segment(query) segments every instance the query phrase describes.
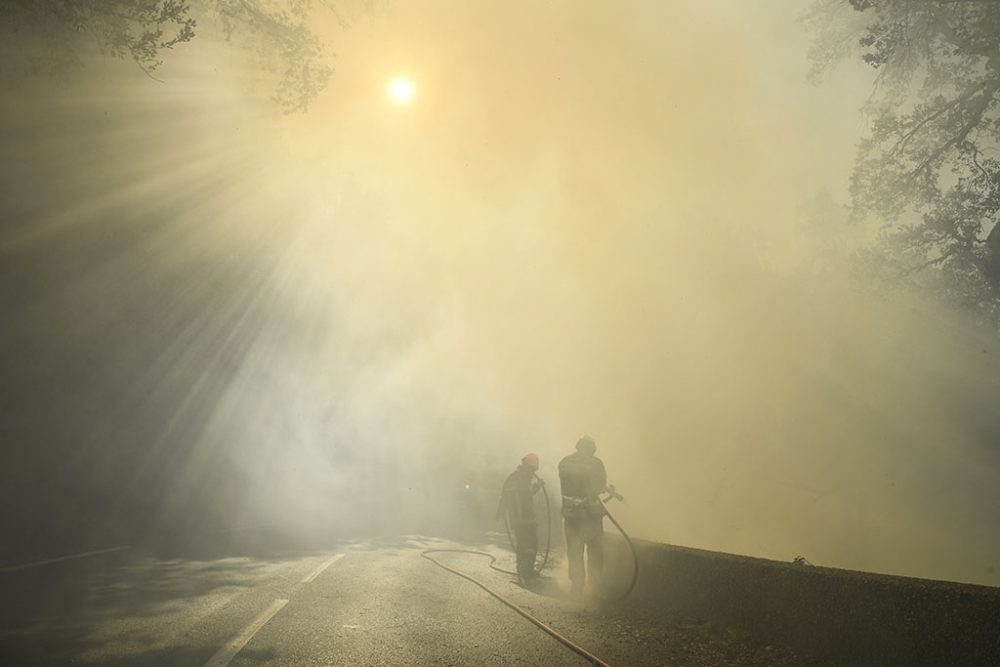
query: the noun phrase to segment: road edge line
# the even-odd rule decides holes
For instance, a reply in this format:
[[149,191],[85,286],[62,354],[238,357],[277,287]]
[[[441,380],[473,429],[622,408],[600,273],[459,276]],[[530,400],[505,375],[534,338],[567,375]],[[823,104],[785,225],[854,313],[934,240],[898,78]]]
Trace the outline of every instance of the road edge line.
[[125,545],[116,547],[63,556],[49,559],[21,564],[12,566],[0,567],[0,572],[14,572],[55,563],[110,553],[130,549],[132,545]]

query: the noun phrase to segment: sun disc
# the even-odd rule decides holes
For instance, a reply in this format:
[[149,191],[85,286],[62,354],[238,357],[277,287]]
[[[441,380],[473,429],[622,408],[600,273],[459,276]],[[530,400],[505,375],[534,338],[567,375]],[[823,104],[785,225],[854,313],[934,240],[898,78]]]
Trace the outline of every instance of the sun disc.
[[389,83],[389,95],[392,101],[398,104],[407,104],[413,99],[415,90],[413,84],[409,79],[403,78],[397,78]]

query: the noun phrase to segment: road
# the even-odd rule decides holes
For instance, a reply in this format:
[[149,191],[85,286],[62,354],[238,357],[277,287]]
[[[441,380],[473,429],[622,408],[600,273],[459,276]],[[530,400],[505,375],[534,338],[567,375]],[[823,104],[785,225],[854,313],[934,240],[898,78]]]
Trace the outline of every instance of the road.
[[[513,558],[496,544],[470,541],[466,544],[419,537],[402,537],[283,549],[227,545],[166,552],[129,548],[0,573],[5,591],[0,630],[0,663],[7,665],[102,665],[112,667],[220,667],[372,665],[584,665],[588,663],[473,584],[443,570],[420,556],[424,548],[486,548],[509,566]],[[653,609],[567,598],[565,581],[555,574],[536,593],[519,587],[507,576],[488,569],[486,557],[462,554],[439,554],[439,560],[472,575],[607,662],[616,665],[800,665],[806,663],[781,647],[762,647],[747,637],[691,619],[670,617]]]

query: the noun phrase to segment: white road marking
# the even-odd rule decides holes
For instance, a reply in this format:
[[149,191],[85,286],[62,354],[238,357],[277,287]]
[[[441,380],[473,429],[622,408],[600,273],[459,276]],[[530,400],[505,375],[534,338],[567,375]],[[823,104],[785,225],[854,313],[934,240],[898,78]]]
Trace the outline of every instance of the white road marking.
[[130,545],[126,545],[107,549],[97,550],[54,558],[45,560],[0,568],[0,572],[13,572],[60,562],[114,552],[130,549]]
[[203,667],[225,667],[263,626],[279,611],[288,603],[288,599],[276,599],[270,606],[236,636],[225,645],[205,663]]
[[307,576],[301,580],[301,583],[310,583],[326,569],[335,562],[342,558],[344,554],[336,554],[320,565]]
[[227,606],[234,599],[242,592],[237,590],[227,594],[219,596],[197,612],[188,617],[187,621],[187,625],[192,627]]

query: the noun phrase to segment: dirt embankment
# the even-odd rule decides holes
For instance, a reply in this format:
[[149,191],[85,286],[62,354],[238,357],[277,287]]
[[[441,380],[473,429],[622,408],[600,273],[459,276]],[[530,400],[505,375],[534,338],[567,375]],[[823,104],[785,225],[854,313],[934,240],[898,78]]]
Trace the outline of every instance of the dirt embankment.
[[[1000,665],[1000,588],[909,578],[773,561],[646,542],[636,541],[641,576],[628,604],[654,607],[680,615],[698,618],[749,633],[761,643],[787,646],[821,664],[861,666],[908,665]],[[631,563],[623,544],[611,543],[610,564],[621,578],[630,573]]]

